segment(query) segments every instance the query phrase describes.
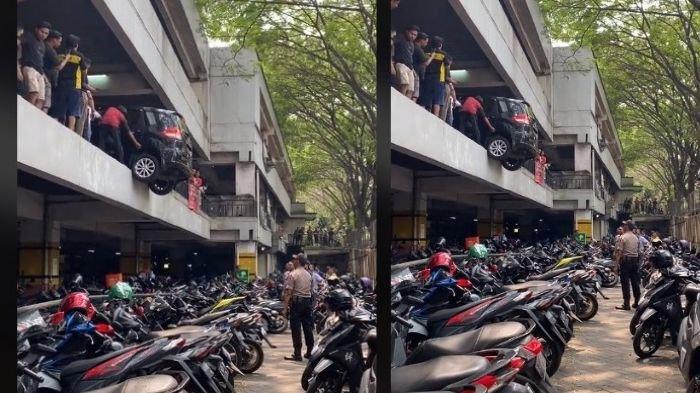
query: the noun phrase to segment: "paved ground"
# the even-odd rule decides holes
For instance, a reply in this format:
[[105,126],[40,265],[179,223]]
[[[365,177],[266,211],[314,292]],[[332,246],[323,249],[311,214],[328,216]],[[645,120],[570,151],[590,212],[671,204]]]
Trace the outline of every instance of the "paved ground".
[[278,348],[274,349],[263,343],[263,348],[265,357],[262,367],[255,372],[236,379],[235,389],[239,393],[303,393],[300,383],[300,378],[306,364],[306,359],[302,362],[297,362],[284,360],[284,356],[289,356],[293,352],[290,331],[289,328],[285,333],[279,334],[270,334],[266,337]]
[[561,366],[553,381],[561,392],[586,393],[622,393],[675,393],[685,392],[683,380],[677,367],[678,356],[668,337],[666,344],[651,358],[641,362],[637,357],[632,347],[632,337],[627,329],[633,312],[615,310],[614,306],[622,303],[620,287],[604,290],[609,300],[598,298],[600,308],[598,314],[590,321],[577,324],[574,338],[570,341]]

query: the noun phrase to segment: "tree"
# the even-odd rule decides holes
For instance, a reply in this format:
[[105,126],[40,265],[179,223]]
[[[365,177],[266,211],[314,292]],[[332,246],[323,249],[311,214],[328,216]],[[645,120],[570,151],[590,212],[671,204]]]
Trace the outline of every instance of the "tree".
[[595,53],[624,149],[625,160],[631,172],[645,179],[648,185],[678,201],[687,200],[695,188],[695,180],[700,169],[700,39],[700,13],[697,0],[661,0],[654,2],[642,0],[540,0],[549,30],[555,39],[572,43],[574,47],[590,46]]
[[357,231],[370,227],[374,219],[376,99],[375,59],[376,53],[375,21],[376,17],[375,1],[370,0],[270,0],[248,1],[220,0],[197,0],[205,32],[211,38],[230,42],[234,52],[243,47],[250,47],[258,52],[294,168],[294,179],[298,189],[314,209],[331,218],[336,224],[345,225]]

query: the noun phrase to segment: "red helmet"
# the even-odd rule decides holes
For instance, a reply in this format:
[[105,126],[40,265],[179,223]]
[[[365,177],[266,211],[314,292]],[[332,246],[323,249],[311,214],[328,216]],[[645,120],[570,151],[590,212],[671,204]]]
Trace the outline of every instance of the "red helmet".
[[456,266],[453,261],[449,253],[445,252],[438,252],[432,256],[429,260],[427,268],[432,272],[435,268],[443,268],[449,271],[450,274],[454,273],[456,269]]
[[95,309],[90,300],[88,295],[83,292],[72,292],[65,297],[61,303],[59,307],[59,312],[66,314],[72,311],[80,311],[86,314],[86,315],[90,320],[95,313]]

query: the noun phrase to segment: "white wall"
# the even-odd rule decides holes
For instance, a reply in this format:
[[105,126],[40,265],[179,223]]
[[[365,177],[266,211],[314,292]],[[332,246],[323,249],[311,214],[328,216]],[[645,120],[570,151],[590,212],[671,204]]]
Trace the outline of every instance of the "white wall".
[[394,89],[391,89],[391,138],[392,148],[419,159],[496,188],[501,189],[545,207],[553,207],[552,192],[548,187],[536,184],[531,174],[524,170],[510,171],[504,169],[498,161],[488,158],[484,148],[420,107]]

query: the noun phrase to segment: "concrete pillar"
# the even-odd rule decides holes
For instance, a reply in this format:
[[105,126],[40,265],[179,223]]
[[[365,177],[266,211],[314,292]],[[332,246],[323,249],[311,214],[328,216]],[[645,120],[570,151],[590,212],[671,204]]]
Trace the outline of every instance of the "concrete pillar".
[[591,145],[589,144],[578,143],[574,145],[574,165],[576,171],[587,171],[593,175],[593,166],[591,152]]
[[24,220],[20,222],[19,246],[18,253],[19,261],[18,272],[19,276],[44,276],[44,282],[58,285],[60,273],[59,269],[60,263],[60,223],[51,221],[45,226],[44,222],[35,220]]
[[580,233],[585,233],[587,238],[590,239],[593,235],[593,212],[589,208],[584,210],[574,210],[574,230]]
[[477,208],[477,220],[478,218],[477,227],[477,234],[481,239],[488,238],[492,236],[492,222],[493,222],[490,209],[486,208]]
[[137,275],[142,271],[146,271],[150,270],[150,243],[139,241],[137,246],[137,241],[130,239],[122,239],[120,245],[120,271],[124,276],[125,278],[132,275]]
[[416,198],[412,198],[414,194],[405,192],[398,192],[394,194],[393,203],[393,215],[392,219],[393,223],[393,238],[400,242],[405,241],[408,247],[413,248],[426,245],[427,227],[427,196],[420,193],[416,193]]
[[499,209],[491,208],[491,236],[503,234],[504,232],[504,217],[503,210]]
[[241,195],[248,194],[256,197],[256,170],[255,163],[249,162],[237,162],[235,165],[235,185],[236,195]]
[[247,270],[250,280],[255,279],[258,275],[258,265],[257,242],[253,241],[245,241],[236,243],[236,271],[243,270]]

